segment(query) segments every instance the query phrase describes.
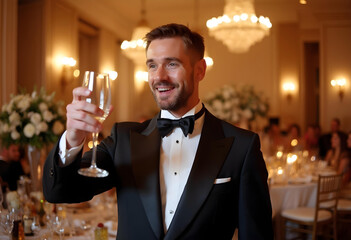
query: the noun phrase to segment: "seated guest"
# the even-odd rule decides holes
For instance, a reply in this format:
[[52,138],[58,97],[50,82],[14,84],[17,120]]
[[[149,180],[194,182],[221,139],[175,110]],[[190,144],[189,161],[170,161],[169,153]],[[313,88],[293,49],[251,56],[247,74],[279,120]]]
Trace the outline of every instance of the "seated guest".
[[9,145],[11,146],[6,147],[2,147],[1,155],[0,159],[1,157],[5,163],[6,161],[6,168],[1,170],[1,174],[2,180],[8,184],[9,190],[13,191],[18,189],[17,188],[17,180],[19,180],[20,176],[25,174],[24,173],[22,166],[20,162],[20,153],[19,146],[14,144]]
[[348,136],[346,144],[347,148],[346,149],[341,155],[340,164],[339,163],[338,173],[342,173],[344,174],[343,179],[343,187],[346,187],[351,188],[351,130],[348,134]]
[[301,132],[300,128],[298,124],[294,123],[289,126],[286,138],[285,137],[284,150],[286,152],[292,152],[296,151],[303,150],[303,140],[301,137]]
[[340,133],[336,132],[332,134],[331,143],[331,148],[327,153],[325,160],[327,161],[328,165],[329,166],[333,167],[336,171],[339,171],[341,160],[346,151],[346,141],[343,141],[342,135]]
[[331,127],[331,132],[324,134],[320,137],[319,142],[319,155],[321,158],[325,158],[328,151],[329,150],[331,149],[331,140],[332,134],[338,132],[343,140],[344,141],[346,140],[347,136],[347,134],[341,131],[340,126],[341,124],[339,119],[337,118],[333,118],[335,119],[332,119],[330,127]]
[[306,132],[304,136],[304,149],[311,151],[318,149],[318,144],[319,134],[317,130],[317,126],[313,125],[314,124],[309,124],[307,127]]
[[270,118],[269,122],[269,126],[267,128],[265,133],[262,137],[262,151],[265,156],[271,156],[275,155],[278,150],[283,150],[284,146],[284,139],[281,133],[281,131],[279,125],[279,118]]

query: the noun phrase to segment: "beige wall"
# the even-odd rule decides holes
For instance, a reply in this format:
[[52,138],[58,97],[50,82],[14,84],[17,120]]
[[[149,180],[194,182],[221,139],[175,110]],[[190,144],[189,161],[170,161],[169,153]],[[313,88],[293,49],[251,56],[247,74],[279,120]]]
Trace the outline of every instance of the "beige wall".
[[11,94],[17,91],[17,30],[17,8],[18,6],[16,1],[8,0],[0,0],[0,44],[1,42],[0,49],[0,106],[9,101]]
[[[323,24],[322,29],[322,62],[321,64],[322,68],[321,75],[322,83],[321,88],[322,92],[321,117],[321,123],[322,129],[329,129],[332,118],[337,117],[341,119],[341,128],[346,131],[351,131],[351,86],[350,88],[351,80],[351,21],[342,21],[340,22],[331,22]],[[333,89],[330,84],[330,80],[339,78],[347,78],[348,83],[345,89],[345,95],[342,101],[340,100],[336,89]]]
[[[302,109],[300,108],[301,102],[299,91],[300,87],[300,73],[299,64],[301,53],[300,54],[299,37],[299,27],[297,23],[288,23],[284,24],[280,24],[276,26],[278,31],[277,38],[278,57],[277,58],[278,81],[279,107],[279,114],[281,122],[281,128],[286,129],[290,124],[297,123],[301,126],[302,120]],[[296,90],[291,93],[291,98],[290,96],[288,100],[288,94],[282,90],[283,84],[287,82],[295,84]]]

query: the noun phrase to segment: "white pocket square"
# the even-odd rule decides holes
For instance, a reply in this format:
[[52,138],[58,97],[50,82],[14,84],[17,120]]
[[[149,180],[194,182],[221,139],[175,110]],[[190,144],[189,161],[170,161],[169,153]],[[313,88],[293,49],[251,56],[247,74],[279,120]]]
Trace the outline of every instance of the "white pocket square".
[[229,182],[231,181],[231,177],[226,177],[228,178],[219,178],[215,179],[214,184],[220,184],[224,183]]

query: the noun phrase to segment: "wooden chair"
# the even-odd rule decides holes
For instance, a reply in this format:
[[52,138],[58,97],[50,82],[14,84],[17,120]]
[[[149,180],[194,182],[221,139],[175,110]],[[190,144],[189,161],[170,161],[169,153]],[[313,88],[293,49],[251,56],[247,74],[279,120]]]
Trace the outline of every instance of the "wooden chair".
[[337,212],[338,234],[338,239],[345,240],[350,240],[351,238],[351,199],[341,198],[340,197],[338,201]]
[[338,221],[341,222],[350,223],[351,225],[351,199],[339,199],[337,209],[338,217]]
[[316,240],[318,235],[322,235],[325,237],[331,238],[335,240],[337,239],[337,225],[336,216],[338,200],[338,196],[341,185],[342,175],[321,176],[321,174],[318,179],[316,203],[315,207],[300,207],[292,209],[286,209],[281,213],[284,229],[282,229],[282,239],[286,239],[286,230],[290,230],[290,231],[305,235],[310,234],[312,235],[312,240]]

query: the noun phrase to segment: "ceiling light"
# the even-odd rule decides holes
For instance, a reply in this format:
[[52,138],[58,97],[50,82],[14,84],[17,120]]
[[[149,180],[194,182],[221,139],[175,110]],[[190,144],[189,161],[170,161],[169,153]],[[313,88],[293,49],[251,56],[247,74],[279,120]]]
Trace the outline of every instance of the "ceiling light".
[[232,53],[242,53],[247,52],[252,45],[262,40],[265,36],[269,35],[269,30],[272,26],[272,25],[268,17],[262,17],[264,16],[257,17],[255,13],[253,0],[227,0],[224,9],[224,15],[216,18],[209,19],[206,24],[209,30],[209,34],[225,44]]

